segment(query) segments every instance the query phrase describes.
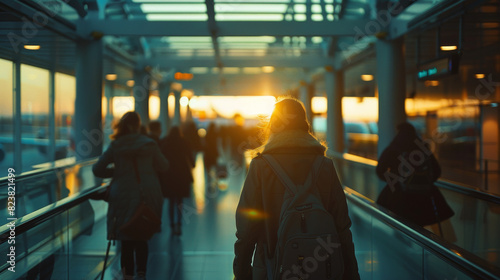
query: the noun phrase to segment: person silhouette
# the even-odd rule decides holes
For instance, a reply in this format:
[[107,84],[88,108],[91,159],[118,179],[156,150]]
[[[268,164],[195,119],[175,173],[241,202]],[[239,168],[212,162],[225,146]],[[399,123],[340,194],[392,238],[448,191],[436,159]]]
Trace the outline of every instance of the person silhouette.
[[205,172],[205,178],[206,186],[207,190],[211,191],[215,191],[217,178],[213,171],[217,164],[217,160],[219,155],[218,148],[218,135],[216,126],[213,122],[209,124],[205,137],[203,152],[204,152],[203,156]]
[[[310,174],[316,174],[315,183],[309,184],[311,192],[321,194],[316,197],[318,204],[322,204],[324,208],[333,219],[331,226],[335,228],[338,234],[343,262],[335,262],[343,268],[329,272],[333,274],[342,274],[339,279],[359,279],[358,268],[350,229],[351,223],[348,214],[346,199],[332,161],[325,157],[326,147],[319,142],[310,132],[310,125],[307,120],[306,112],[302,103],[294,98],[286,97],[277,102],[269,122],[263,134],[266,138],[263,146],[253,150],[255,156],[252,160],[244,183],[236,213],[236,234],[237,240],[234,246],[235,257],[233,264],[234,278],[238,280],[261,279],[270,279],[274,276],[268,264],[270,258],[275,258],[276,246],[278,242],[278,230],[285,193],[289,194],[287,189],[267,162],[268,157],[273,158],[288,176],[291,181],[299,187],[310,178]],[[309,224],[304,220],[304,231],[315,227],[314,220],[308,220]],[[320,271],[328,273],[329,269],[334,270],[334,265],[323,259],[326,269]],[[318,168],[316,162],[320,163]],[[288,277],[294,279],[299,277]]]
[[440,191],[433,183],[441,176],[441,169],[428,144],[423,141],[417,134],[416,130],[413,125],[407,122],[403,122],[397,126],[398,132],[390,144],[382,153],[379,159],[376,169],[376,173],[379,178],[387,183],[377,199],[378,204],[400,216],[418,225],[423,226],[438,223],[449,218],[455,214],[446,202]]
[[195,165],[194,157],[189,142],[183,137],[180,128],[174,125],[166,137],[160,141],[160,147],[163,154],[170,163],[170,167],[166,172],[161,174],[161,180],[163,196],[169,199],[169,216],[173,235],[181,235],[182,216],[183,208],[183,199],[190,197],[191,189],[191,185],[193,181],[192,169]]
[[[107,239],[112,240],[121,240],[121,267],[124,279],[134,279],[135,268],[137,268],[137,279],[145,279],[148,256],[148,245],[147,240],[138,240],[129,236],[120,230],[131,219],[142,202],[146,203],[157,215],[161,217],[163,201],[159,179],[157,174],[168,169],[169,163],[163,156],[154,140],[141,133],[141,123],[139,115],[135,112],[126,112],[115,127],[115,133],[109,137],[113,140],[106,151],[102,154],[98,161],[93,167],[93,172],[96,177],[105,178],[113,178],[109,188],[107,223]],[[114,167],[107,166],[114,163]]]

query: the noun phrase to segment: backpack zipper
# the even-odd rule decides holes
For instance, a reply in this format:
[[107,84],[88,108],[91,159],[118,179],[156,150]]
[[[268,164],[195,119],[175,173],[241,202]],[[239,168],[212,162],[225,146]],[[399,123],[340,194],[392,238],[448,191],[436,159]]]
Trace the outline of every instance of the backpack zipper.
[[306,233],[307,231],[305,217],[304,213],[301,213],[301,229],[303,233]]

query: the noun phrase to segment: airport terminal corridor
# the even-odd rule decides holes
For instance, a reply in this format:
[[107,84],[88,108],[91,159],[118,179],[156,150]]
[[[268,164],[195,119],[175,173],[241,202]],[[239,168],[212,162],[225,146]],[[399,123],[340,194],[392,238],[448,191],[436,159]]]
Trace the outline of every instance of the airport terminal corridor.
[[[259,187],[274,181],[279,192],[288,183],[275,181],[269,168],[260,168],[258,177],[250,171],[251,157],[267,153],[294,159],[283,161],[294,178],[303,175],[309,155],[322,155],[332,161],[336,173],[323,167],[321,178],[334,187],[318,195],[321,201],[337,201],[329,209],[345,204],[335,199],[345,196],[354,247],[343,252],[349,256],[343,266],[356,277],[353,252],[361,280],[424,280],[500,279],[500,5],[498,0],[0,0],[0,257],[0,280],[161,280],[230,280],[247,268],[232,270],[235,257],[236,209],[240,200],[253,205],[243,212],[252,219],[271,221],[278,215],[253,210],[261,206],[259,195],[241,198],[242,187],[249,173]],[[155,221],[161,212],[161,230],[147,242],[148,260],[145,276],[133,254],[144,255],[147,236],[160,227]],[[172,207],[183,215],[178,226],[170,221],[170,202],[166,197],[183,198],[181,207]],[[275,189],[261,199],[278,210]],[[330,253],[322,273],[332,276]],[[335,211],[336,220],[348,221],[346,211]],[[302,211],[300,229],[306,234],[305,215]],[[121,271],[133,261],[137,271]],[[133,219],[142,219],[144,227],[134,227]],[[302,268],[306,258],[299,254],[296,261]],[[263,238],[273,243],[274,231]],[[114,239],[107,256],[108,238]],[[259,233],[273,229],[268,223]],[[262,261],[257,252],[251,260]],[[330,191],[336,188],[337,194],[331,199]],[[256,180],[265,174],[269,180]]]

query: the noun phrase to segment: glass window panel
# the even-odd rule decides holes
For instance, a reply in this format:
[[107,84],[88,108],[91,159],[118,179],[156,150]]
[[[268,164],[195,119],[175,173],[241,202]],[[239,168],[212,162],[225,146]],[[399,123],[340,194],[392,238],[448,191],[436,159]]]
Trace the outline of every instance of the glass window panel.
[[197,44],[191,43],[171,43],[169,46],[170,49],[209,49],[213,48],[213,47],[212,43],[195,43]]
[[56,160],[65,158],[70,156],[71,146],[71,130],[75,107],[76,87],[76,80],[74,76],[67,75],[60,73],[55,73],[55,125],[56,147],[56,151],[55,158]]
[[235,36],[236,37],[229,36],[225,36],[227,37],[219,37],[219,41],[221,42],[228,43],[253,43],[257,42],[264,43],[274,43],[276,40],[276,38],[272,36],[254,36],[250,37],[250,36],[241,37]]
[[306,5],[300,4],[296,4],[298,5],[294,5],[294,9],[295,13],[305,13],[306,11]]
[[21,102],[22,128],[22,156],[23,172],[35,169],[37,164],[46,163],[51,159],[48,154],[49,134],[48,128],[49,122],[49,71],[44,69],[22,64],[21,67]]
[[323,16],[320,14],[313,14],[311,17],[312,20],[315,21],[321,21],[323,20]]
[[13,167],[13,140],[14,135],[13,122],[13,65],[11,61],[0,59],[0,100],[3,100],[0,103],[0,166],[1,170],[0,177],[7,176],[7,168]]
[[196,74],[204,74],[208,73],[208,68],[206,67],[192,67],[190,70],[191,73]]
[[305,14],[295,14],[294,17],[295,20],[298,21],[306,21],[307,18]]
[[323,42],[323,38],[322,37],[314,36],[316,37],[312,37],[312,42],[316,44],[322,43]]
[[426,250],[424,254],[424,263],[425,261],[424,269],[424,273],[425,279],[462,279],[466,280],[467,279],[473,279],[464,273],[450,265],[440,258],[430,253]]
[[334,11],[334,6],[332,5],[326,5],[325,7],[325,11],[328,13],[333,13]]
[[373,220],[372,223],[372,253],[374,257],[372,260],[374,262],[372,275],[374,279],[382,279],[387,276],[387,272],[391,270],[391,275],[396,279],[422,279],[421,275],[423,268],[423,249],[408,236],[379,220]]
[[[218,3],[238,3],[242,2],[247,3],[258,3],[263,4],[261,3],[266,2],[268,1],[258,0],[216,0],[213,2]],[[277,3],[288,3],[292,1],[288,0],[272,0],[268,2]]]
[[153,2],[166,3],[173,2],[178,3],[182,1],[183,2],[199,3],[203,3],[206,1],[204,0],[132,0],[132,2],[139,3],[149,3]]
[[215,19],[218,21],[282,21],[283,19],[283,15],[281,14],[216,14]]
[[288,5],[284,4],[263,4],[265,5],[259,4],[215,4],[215,12],[218,13],[285,13],[287,9]]
[[209,17],[205,14],[147,14],[145,18],[149,21],[206,21]]
[[204,4],[143,4],[142,3],[141,8],[144,13],[160,13],[164,12],[165,13],[170,13],[183,12],[187,13],[206,12],[206,5]]
[[322,11],[321,5],[315,4],[311,6],[311,11],[314,13],[321,13]]
[[162,37],[161,40],[162,42],[171,43],[210,43],[212,42],[212,38],[208,36],[194,37],[174,36],[170,37]]
[[[67,212],[64,212],[22,233],[16,233],[15,240],[15,252],[16,256],[15,261],[15,273],[6,269],[5,264],[9,265],[4,262],[0,275],[0,279],[38,279],[39,275],[41,279],[48,279],[42,275],[45,275],[52,270],[51,279],[67,279],[68,271],[68,233]],[[9,244],[6,242],[0,245],[1,252],[9,252]]]

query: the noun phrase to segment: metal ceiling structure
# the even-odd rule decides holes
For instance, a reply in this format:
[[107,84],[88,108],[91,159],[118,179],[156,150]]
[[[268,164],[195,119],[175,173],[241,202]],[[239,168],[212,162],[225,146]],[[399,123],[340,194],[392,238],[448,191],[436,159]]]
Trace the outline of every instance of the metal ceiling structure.
[[[329,66],[340,68],[364,59],[377,37],[395,38],[419,27],[419,17],[434,12],[442,5],[449,7],[484,1],[408,0],[233,0],[0,0],[0,57],[17,58],[26,63],[70,73],[74,70],[77,40],[103,37],[106,45],[104,72],[118,72],[121,82],[132,78],[134,69],[143,69],[148,66],[164,74],[164,79],[172,79],[166,74],[181,71],[195,73],[194,80],[189,83],[189,87],[208,93],[223,94],[220,87],[227,87],[226,94],[230,93],[243,85],[251,85],[254,80],[268,80],[273,83],[273,90],[281,89],[281,93],[301,80],[311,79],[311,75]],[[21,47],[26,44],[40,45],[41,49],[34,53]],[[274,71],[262,71],[264,66],[272,66]]]

